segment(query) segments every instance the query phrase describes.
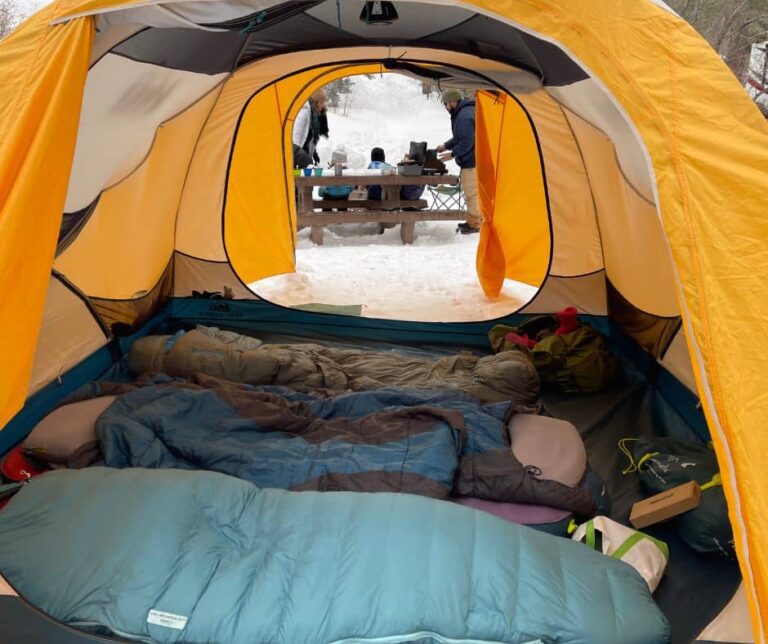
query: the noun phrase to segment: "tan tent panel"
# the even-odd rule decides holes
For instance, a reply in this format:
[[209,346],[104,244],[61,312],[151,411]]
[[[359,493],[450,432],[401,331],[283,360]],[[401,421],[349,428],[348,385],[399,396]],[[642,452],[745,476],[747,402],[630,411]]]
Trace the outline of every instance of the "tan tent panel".
[[55,268],[91,297],[121,299],[138,297],[148,291],[158,282],[173,254],[177,211],[189,161],[197,139],[197,135],[217,96],[214,91],[196,102],[180,115],[160,126],[151,150],[142,164],[131,174],[103,193],[93,214],[78,237],[56,260]]
[[[610,280],[629,301],[642,310],[660,316],[677,315],[679,311],[674,291],[669,288],[658,288],[663,284],[668,285],[674,283],[671,261],[664,239],[663,229],[654,204],[645,200],[624,177],[618,164],[612,142],[603,134],[571,113],[567,117],[584,156],[585,168],[590,176],[595,178],[593,191],[607,275]],[[634,239],[653,240],[641,246],[629,242]]]
[[177,251],[174,258],[174,279],[173,294],[177,297],[191,297],[194,291],[222,292],[225,287],[232,289],[233,296],[238,299],[257,299],[256,295],[249,289],[242,284],[227,261],[215,262],[193,258]]
[[65,211],[70,212],[86,207],[105,189],[122,181],[133,172],[146,158],[155,138],[157,127],[186,109],[220,82],[221,76],[210,76],[161,68],[136,62],[120,56],[109,54],[100,60],[89,72],[83,106],[82,126],[78,139]]
[[[559,276],[574,276],[591,274],[604,268],[600,235],[592,187],[584,162],[583,153],[563,109],[547,92],[542,90],[534,93],[521,95],[520,100],[533,119],[539,136],[544,165],[547,170],[547,184],[553,231],[553,256],[549,274]],[[600,182],[595,182],[595,190],[600,190]]]
[[549,275],[536,296],[521,311],[522,313],[543,314],[561,310],[569,306],[575,306],[580,311],[594,315],[608,315],[607,300],[606,279],[604,270],[600,270],[590,274],[570,277],[558,277]]
[[[551,311],[573,302],[586,312],[608,316],[689,387],[694,379],[717,452],[757,639],[764,642],[768,613],[768,500],[756,491],[767,489],[768,375],[763,364],[768,345],[761,294],[768,282],[768,219],[763,215],[768,172],[768,130],[763,118],[720,59],[691,28],[656,0],[498,2],[494,0],[398,0],[412,18],[392,28],[392,47],[354,15],[360,9],[345,1],[337,6],[350,30],[337,23],[335,2],[299,9],[302,28],[262,31],[248,16],[281,4],[276,0],[147,2],[61,0],[43,10],[0,44],[0,223],[0,355],[10,376],[0,381],[0,426],[21,410],[28,395],[104,344],[105,332],[136,331],[174,295],[233,286],[238,297],[251,297],[239,283],[293,269],[295,211],[288,145],[292,119],[310,91],[334,74],[379,65],[381,71],[420,74],[503,95],[511,121],[480,124],[517,140],[527,163],[515,167],[513,146],[501,146],[487,159],[509,176],[510,182],[483,180],[484,204],[493,196],[493,220],[482,233],[478,275],[499,281],[500,271],[543,286],[524,312]],[[70,283],[66,289],[50,276],[54,265]],[[439,32],[429,29],[431,16],[442,7]],[[525,235],[512,234],[526,210]]]
[[80,362],[84,355],[89,355],[106,344],[108,339],[107,330],[100,326],[86,303],[86,299],[60,276],[52,276],[47,294],[45,311],[35,353],[35,360],[30,383],[30,393],[34,393]]
[[636,131],[597,81],[593,79],[587,79],[562,88],[551,88],[548,93],[567,111],[576,115],[602,132],[614,144],[614,151],[623,175],[633,188],[648,201],[655,201],[655,196],[652,176],[649,171],[648,160],[645,152],[638,139]]

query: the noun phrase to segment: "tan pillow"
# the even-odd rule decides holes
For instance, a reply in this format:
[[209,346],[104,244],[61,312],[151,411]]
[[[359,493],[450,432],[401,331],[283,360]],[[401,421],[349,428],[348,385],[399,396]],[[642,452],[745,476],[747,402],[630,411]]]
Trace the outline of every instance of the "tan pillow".
[[96,441],[95,423],[98,418],[112,403],[117,396],[103,396],[61,406],[45,417],[32,431],[24,442],[26,448],[43,450],[50,457],[56,459],[68,459],[73,452],[86,443]]
[[556,481],[571,487],[577,486],[584,475],[587,465],[587,455],[583,441],[574,425],[568,422],[548,417],[531,414],[515,414],[508,425],[512,452],[522,465],[539,469],[534,471],[537,478]]

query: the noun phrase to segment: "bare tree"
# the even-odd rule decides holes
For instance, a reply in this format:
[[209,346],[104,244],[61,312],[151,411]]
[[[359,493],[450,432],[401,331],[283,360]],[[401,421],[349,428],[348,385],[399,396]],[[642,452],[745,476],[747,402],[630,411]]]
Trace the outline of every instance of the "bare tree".
[[675,10],[705,37],[712,46],[729,66],[740,81],[745,82],[748,69],[751,45],[760,40],[768,39],[768,0],[667,0],[671,7]]
[[22,19],[22,14],[18,6],[13,0],[0,0],[0,40],[10,33],[13,29]]

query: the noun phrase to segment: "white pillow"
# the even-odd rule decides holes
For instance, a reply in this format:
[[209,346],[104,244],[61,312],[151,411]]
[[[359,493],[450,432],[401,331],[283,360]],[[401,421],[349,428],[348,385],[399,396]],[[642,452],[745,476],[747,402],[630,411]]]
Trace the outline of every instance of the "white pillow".
[[80,447],[85,444],[96,440],[95,423],[99,416],[112,404],[117,396],[104,396],[60,406],[40,421],[24,441],[25,448],[40,450],[53,459],[61,459],[65,460]]

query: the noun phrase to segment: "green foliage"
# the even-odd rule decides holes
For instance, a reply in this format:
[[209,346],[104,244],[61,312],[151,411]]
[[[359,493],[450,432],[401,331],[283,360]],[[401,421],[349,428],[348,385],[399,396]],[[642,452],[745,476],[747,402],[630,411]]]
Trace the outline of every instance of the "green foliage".
[[329,106],[334,109],[338,108],[344,96],[351,94],[354,81],[352,77],[343,77],[332,82],[325,86],[324,90],[328,98]]

